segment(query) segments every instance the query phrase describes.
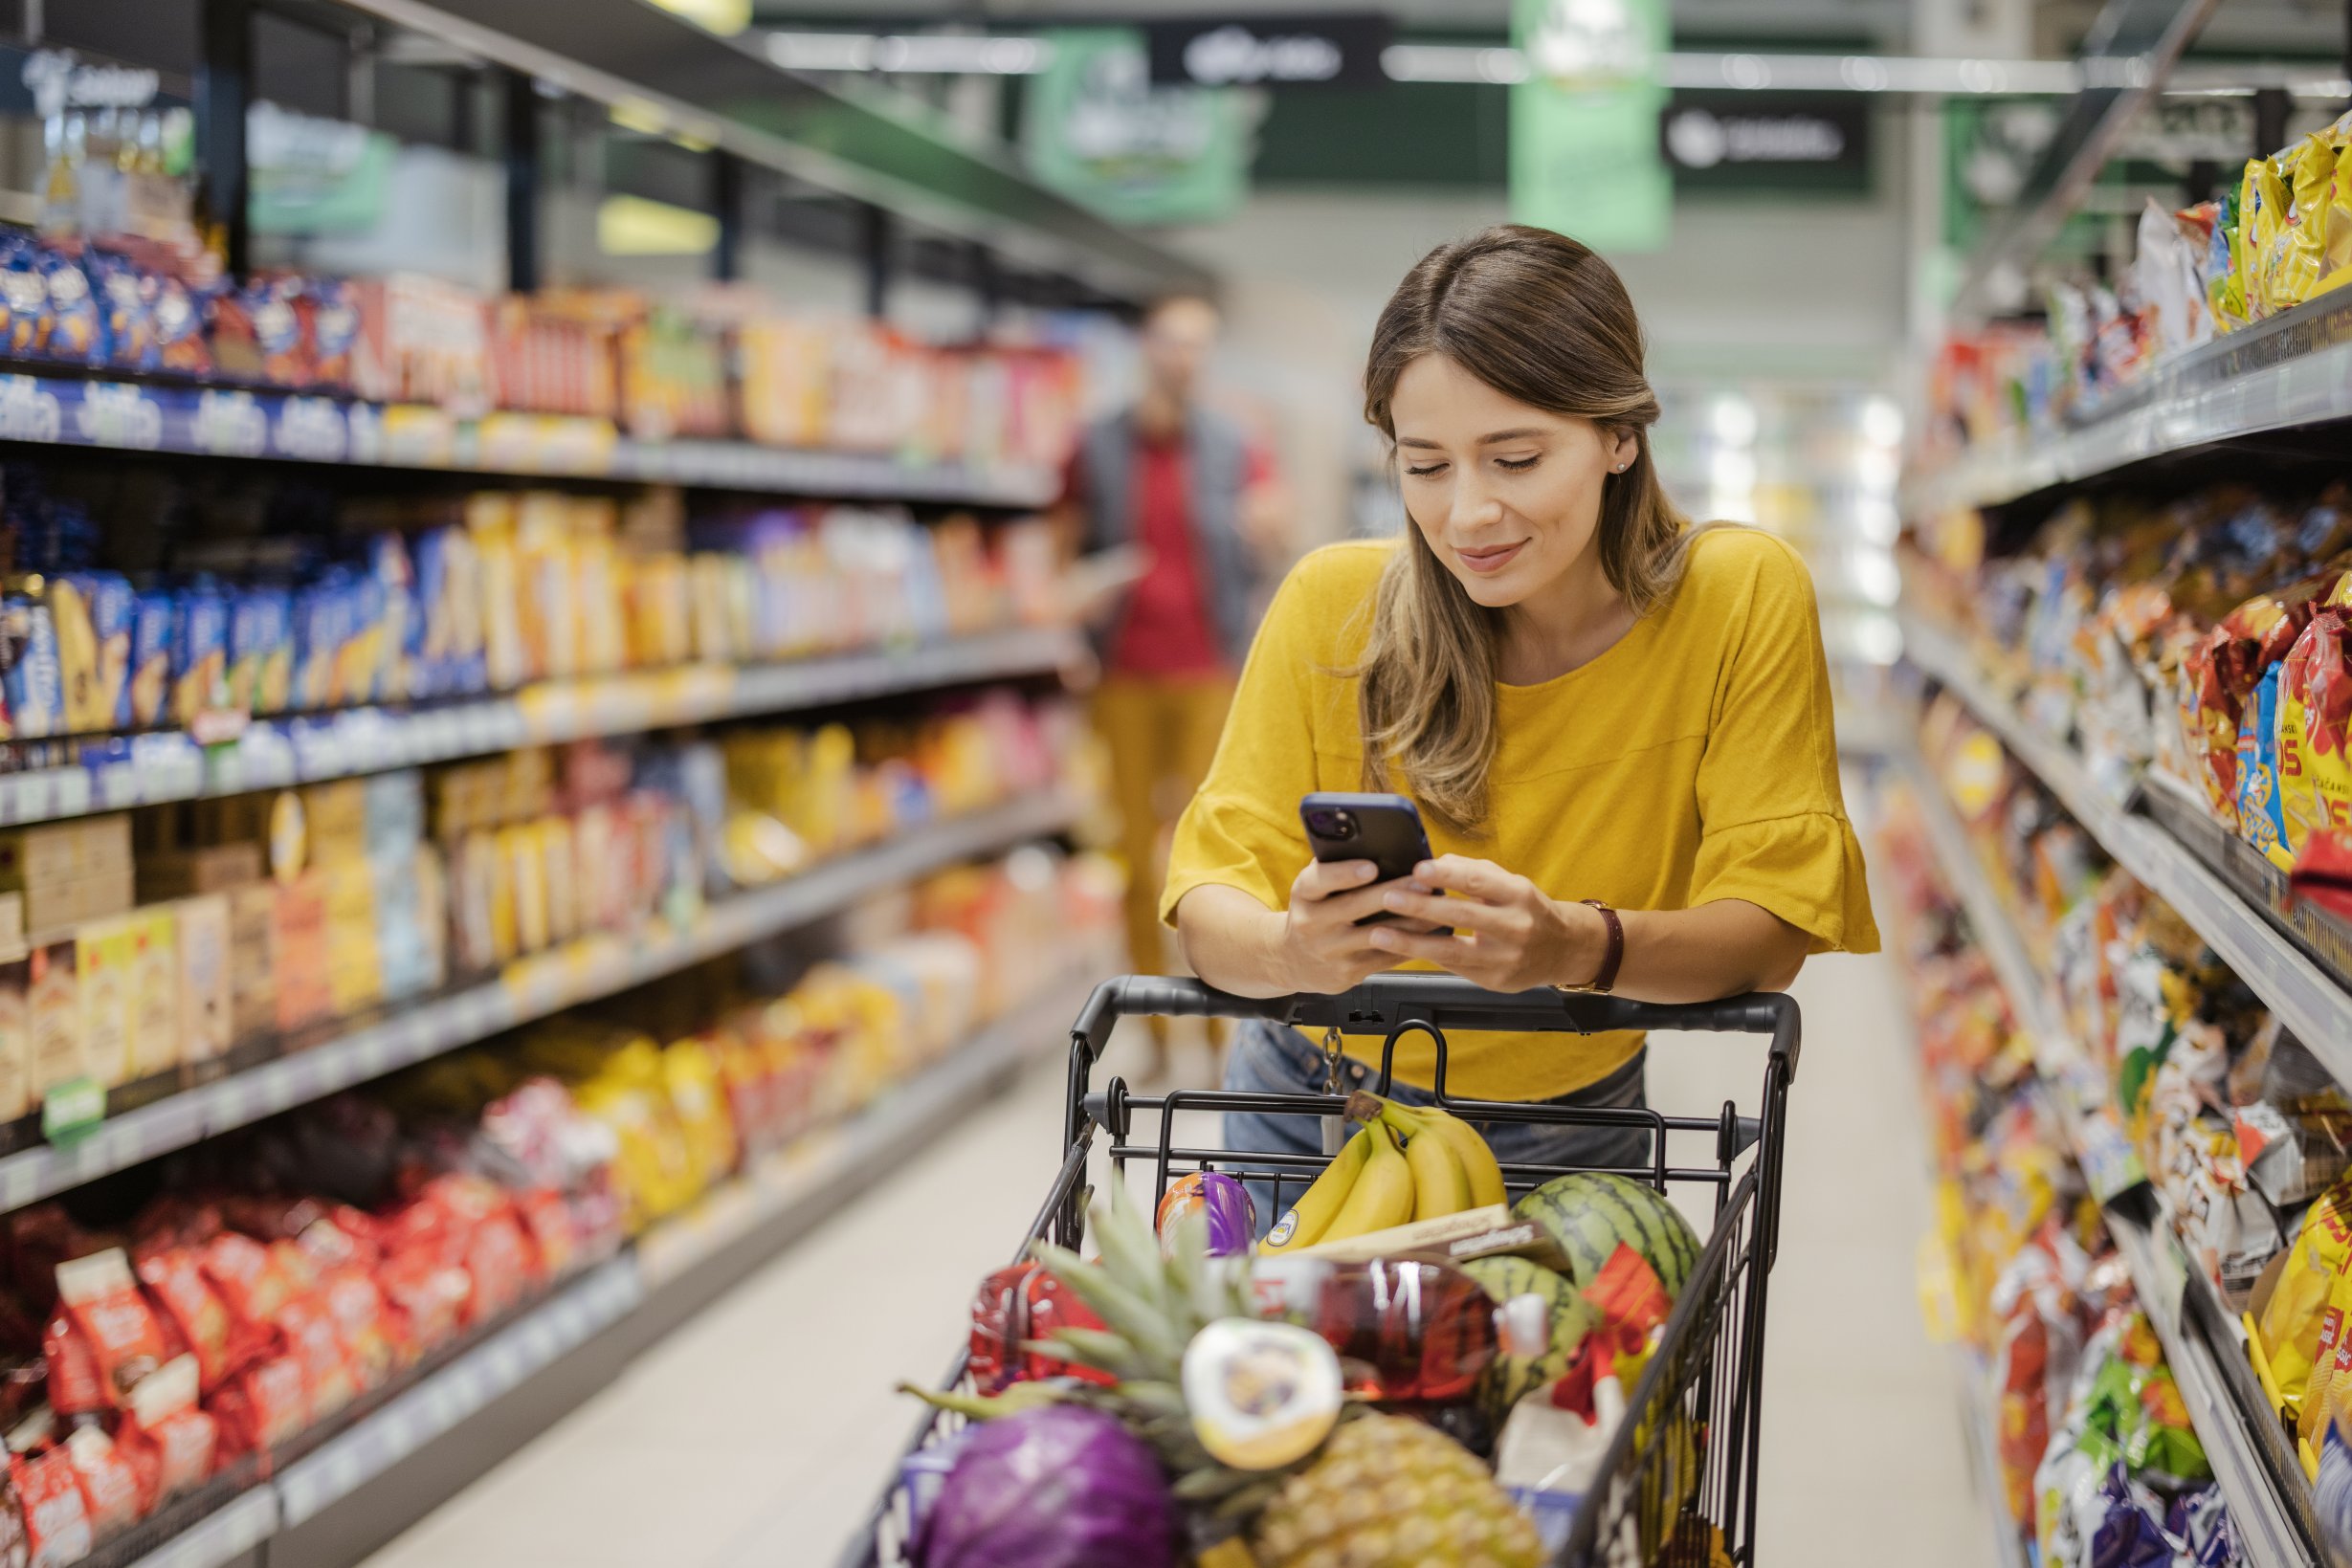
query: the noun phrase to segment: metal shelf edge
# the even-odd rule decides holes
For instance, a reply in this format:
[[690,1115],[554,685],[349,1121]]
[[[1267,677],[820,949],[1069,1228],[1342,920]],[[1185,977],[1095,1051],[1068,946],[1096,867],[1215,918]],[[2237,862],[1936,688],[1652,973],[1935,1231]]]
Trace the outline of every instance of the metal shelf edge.
[[[642,733],[667,727],[779,713],[978,681],[1046,673],[1070,665],[1082,649],[1076,632],[1067,629],[1032,627],[910,647],[740,667],[732,672],[725,691],[704,699],[637,707],[626,687],[643,677],[689,674],[693,668],[562,683],[412,712],[366,707],[319,718],[318,725],[369,732],[365,743],[322,745],[305,763],[299,744],[275,762],[255,769],[215,751],[193,775],[176,767],[151,786],[134,771],[127,783],[93,789],[89,769],[74,765],[0,776],[0,826],[28,826],[108,811],[307,784],[499,753],[518,746]],[[521,712],[526,703],[543,708],[535,718]],[[308,723],[300,716],[286,716],[285,723]]]
[[1986,1371],[1980,1358],[1963,1346],[1954,1355],[1964,1429],[1978,1485],[1984,1490],[1984,1512],[1991,1531],[1998,1568],[2030,1568],[2023,1535],[2008,1515],[2003,1491],[2004,1482],[1997,1439],[1997,1426],[1986,1386]]
[[1986,686],[1959,648],[1941,633],[1907,617],[1902,625],[1907,657],[1959,697],[2028,769],[2036,775],[2111,857],[2174,908],[2341,1081],[2352,1085],[2352,995],[2296,947],[2159,824],[2127,812],[2101,795],[2080,763],[2063,747],[2029,728],[2020,714]]
[[[588,980],[522,987],[501,978],[414,1006],[352,1032],[99,1124],[86,1137],[67,1145],[41,1144],[0,1159],[0,1213],[10,1210],[530,1021],[682,968],[846,907],[862,897],[970,856],[1060,829],[1076,818],[1077,803],[1058,790],[925,828],[880,847],[824,863],[774,886],[740,894],[714,905],[695,930],[622,949],[624,961],[586,965]],[[601,934],[583,939],[600,959],[619,939]],[[570,969],[560,961],[536,972],[564,981]]]
[[280,1529],[277,1493],[265,1484],[237,1496],[141,1558],[133,1568],[223,1568],[238,1559]]

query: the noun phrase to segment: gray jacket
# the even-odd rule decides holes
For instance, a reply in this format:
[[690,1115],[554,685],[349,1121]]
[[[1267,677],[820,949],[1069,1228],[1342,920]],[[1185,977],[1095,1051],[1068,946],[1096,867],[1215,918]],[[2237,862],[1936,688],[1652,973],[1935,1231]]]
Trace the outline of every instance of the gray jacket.
[[[1257,567],[1240,531],[1240,509],[1250,469],[1247,438],[1232,421],[1195,408],[1188,419],[1187,489],[1201,584],[1211,621],[1226,659],[1237,669],[1246,655],[1254,628]],[[1132,414],[1122,411],[1090,427],[1079,448],[1079,470],[1089,552],[1135,542],[1134,484],[1135,430]],[[1104,633],[1104,648],[1116,634],[1116,623]]]

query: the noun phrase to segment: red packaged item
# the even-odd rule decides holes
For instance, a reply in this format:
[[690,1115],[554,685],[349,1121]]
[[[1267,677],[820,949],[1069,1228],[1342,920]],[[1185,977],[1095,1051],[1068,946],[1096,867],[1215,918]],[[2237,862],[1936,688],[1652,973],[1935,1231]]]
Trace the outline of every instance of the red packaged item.
[[1348,1262],[1278,1256],[1258,1261],[1250,1281],[1264,1310],[1316,1333],[1337,1352],[1348,1390],[1375,1400],[1451,1401],[1468,1398],[1499,1350],[1495,1301],[1476,1278],[1451,1264],[1397,1259]]
[[528,1240],[512,1212],[501,1212],[475,1226],[464,1264],[473,1285],[466,1320],[469,1327],[490,1320],[521,1302],[538,1274],[538,1260]]
[[132,1272],[126,1253],[118,1247],[57,1265],[55,1272],[62,1305],[86,1338],[111,1402],[122,1405],[132,1388],[165,1361],[167,1349],[161,1329]]
[[551,1188],[536,1187],[517,1195],[516,1206],[544,1278],[560,1277],[575,1267],[577,1248],[572,1211],[563,1193]]
[[92,1530],[100,1539],[136,1522],[139,1517],[139,1483],[133,1469],[102,1427],[88,1424],[74,1431],[64,1442],[63,1450],[70,1458],[73,1471],[80,1489]]
[[251,1325],[237,1326],[221,1298],[209,1282],[195,1253],[190,1248],[175,1247],[146,1254],[138,1264],[139,1277],[194,1360],[203,1391],[209,1392],[260,1349],[265,1341],[261,1331]]
[[328,1275],[321,1294],[349,1358],[354,1376],[363,1389],[379,1385],[405,1360],[392,1313],[374,1277],[364,1270],[346,1269]]
[[88,1556],[96,1543],[89,1512],[69,1454],[62,1448],[55,1448],[36,1459],[14,1454],[10,1461],[11,1482],[22,1512],[29,1551],[29,1568],[65,1568]]
[[1091,1368],[1069,1364],[1044,1352],[1025,1348],[1030,1341],[1041,1341],[1061,1327],[1103,1328],[1101,1320],[1037,1262],[1023,1262],[997,1270],[986,1277],[973,1302],[968,1368],[978,1392],[990,1396],[1016,1382],[1064,1375],[1106,1384],[1116,1380]]
[[319,1294],[297,1297],[281,1310],[277,1321],[286,1339],[288,1353],[301,1364],[305,1405],[311,1421],[323,1419],[351,1402],[360,1388],[331,1312]]
[[71,1317],[61,1311],[52,1318],[44,1336],[44,1354],[51,1408],[59,1415],[68,1417],[102,1411],[110,1404],[101,1374],[88,1343]]
[[282,1354],[260,1360],[245,1373],[241,1381],[249,1415],[251,1446],[265,1449],[282,1445],[300,1433],[311,1421],[306,1402],[304,1371],[300,1359],[293,1354]]
[[202,1249],[203,1270],[233,1314],[247,1325],[266,1326],[274,1321],[277,1313],[294,1293],[294,1284],[284,1276],[279,1257],[273,1248],[237,1232],[225,1232],[207,1242]]
[[422,1248],[390,1257],[377,1271],[377,1283],[400,1318],[400,1336],[410,1356],[423,1355],[455,1336],[464,1317],[473,1284],[464,1269],[443,1264]]
[[2312,901],[2338,917],[2352,921],[2352,837],[2331,829],[2312,833],[2288,878],[2294,897]]
[[0,1475],[0,1568],[29,1568],[31,1553],[22,1502],[15,1490],[12,1478]]

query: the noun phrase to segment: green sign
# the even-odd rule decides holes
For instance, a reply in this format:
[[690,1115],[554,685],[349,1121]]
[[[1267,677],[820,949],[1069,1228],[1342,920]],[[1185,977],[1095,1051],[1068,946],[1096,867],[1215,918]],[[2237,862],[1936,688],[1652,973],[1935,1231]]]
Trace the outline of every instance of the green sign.
[[1230,214],[1246,196],[1249,148],[1241,101],[1230,90],[1151,85],[1144,35],[1125,29],[1086,29],[1049,33],[1053,55],[1049,68],[1031,79],[1026,96],[1024,139],[1031,170],[1039,181],[1116,221],[1142,225],[1211,221]]
[[1667,96],[1658,81],[1658,60],[1670,42],[1665,0],[1514,0],[1513,37],[1531,73],[1511,90],[1509,196],[1513,220],[1562,232],[1602,252],[1658,251],[1669,239],[1673,182],[1660,155],[1658,120]]
[[382,216],[397,146],[391,137],[355,124],[300,114],[265,101],[254,103],[248,114],[249,223],[254,232],[289,234],[364,233],[373,230]]

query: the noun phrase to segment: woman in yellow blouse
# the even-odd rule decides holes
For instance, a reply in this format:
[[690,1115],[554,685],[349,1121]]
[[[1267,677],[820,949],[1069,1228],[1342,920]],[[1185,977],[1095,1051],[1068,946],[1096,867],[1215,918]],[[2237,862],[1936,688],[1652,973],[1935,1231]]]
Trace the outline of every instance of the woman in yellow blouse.
[[[1221,989],[1251,996],[1339,991],[1397,966],[1438,967],[1498,990],[1558,984],[1675,1003],[1786,986],[1809,953],[1876,950],[1860,851],[1842,806],[1825,658],[1808,574],[1788,545],[1752,529],[1690,527],[1663,496],[1645,435],[1659,410],[1642,373],[1640,326],[1615,272],[1582,245],[1547,231],[1506,226],[1438,248],[1413,268],[1381,315],[1366,372],[1366,415],[1392,442],[1410,524],[1402,542],[1353,541],[1314,552],[1291,573],[1255,638],[1211,771],[1180,823],[1162,905],[1198,975]],[[1600,1107],[1642,1105],[1642,1036],[1465,1034],[1449,1037],[1449,1095]],[[1297,816],[1306,792],[1394,789],[1417,802],[1435,852],[1409,880],[1376,884],[1370,863],[1315,863]],[[1605,1167],[1648,1162],[1642,1131],[1494,1123],[1485,1128],[1502,1159]],[[1228,1059],[1227,1088],[1320,1092],[1328,1068],[1318,1046],[1293,1029],[1252,1025]],[[1301,1152],[1311,1122],[1236,1115],[1227,1130],[1233,1147]],[[1434,1048],[1418,1033],[1398,1042],[1397,1075],[1406,1087],[1431,1084]],[[1366,1081],[1381,1041],[1350,1037],[1342,1085]]]

